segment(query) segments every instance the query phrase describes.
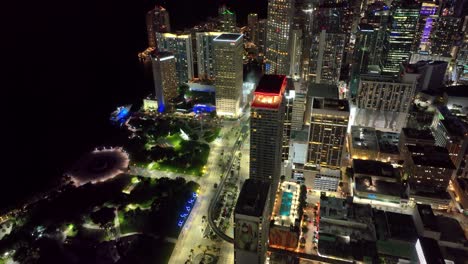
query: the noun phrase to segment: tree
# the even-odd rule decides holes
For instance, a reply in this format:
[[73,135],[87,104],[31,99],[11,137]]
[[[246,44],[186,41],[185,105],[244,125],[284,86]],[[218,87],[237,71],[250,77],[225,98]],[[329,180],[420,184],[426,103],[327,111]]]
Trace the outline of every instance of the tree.
[[103,228],[107,227],[108,225],[113,223],[115,216],[115,208],[104,207],[95,212],[91,213],[90,217],[93,222]]
[[189,89],[189,88],[188,84],[182,83],[184,84],[181,84],[179,85],[177,90],[178,90],[179,95],[185,95],[186,93]]
[[283,183],[285,179],[285,175],[281,175],[280,178],[281,183]]

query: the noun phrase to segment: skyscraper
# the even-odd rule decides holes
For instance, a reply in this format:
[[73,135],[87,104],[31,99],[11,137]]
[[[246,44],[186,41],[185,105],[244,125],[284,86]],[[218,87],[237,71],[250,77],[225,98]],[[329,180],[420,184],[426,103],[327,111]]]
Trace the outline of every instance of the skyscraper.
[[196,32],[196,48],[197,58],[198,78],[202,77],[213,78],[215,77],[214,66],[214,51],[213,40],[217,37],[223,33],[220,32]]
[[364,73],[368,73],[370,65],[378,65],[378,61],[379,57],[378,50],[376,46],[379,32],[378,28],[374,28],[374,25],[361,23],[359,24],[357,29],[356,40],[353,57],[353,62],[351,70],[351,77],[350,88],[352,99],[356,95],[359,82],[359,76]]
[[397,73],[402,62],[409,61],[410,53],[413,45],[413,41],[416,35],[416,28],[419,17],[420,8],[420,4],[416,2],[394,1],[392,4],[390,22],[386,32],[384,44],[383,56],[381,65],[384,72]]
[[308,163],[315,164],[326,167],[339,168],[341,164],[342,155],[350,114],[348,101],[342,100],[316,97],[312,99],[310,118],[308,118],[310,122],[309,135],[308,152],[307,159]]
[[434,22],[437,18],[438,9],[438,5],[433,2],[423,2],[421,6],[420,14],[416,34],[413,44],[414,46],[412,50],[416,52],[421,51],[425,51],[429,50],[430,44],[430,37],[433,27]]
[[168,33],[156,33],[158,45],[158,49],[161,51],[168,51],[174,54],[176,61],[176,75],[179,83],[185,83],[192,79],[194,76],[193,62],[192,43],[191,34],[183,34],[179,35]]
[[258,33],[259,35],[258,28],[258,15],[255,13],[250,13],[248,16],[248,24],[250,35],[249,33],[250,39],[250,41],[258,45]]
[[337,33],[329,33],[323,30],[319,34],[312,37],[312,43],[310,55],[309,70],[309,80],[316,83],[325,84],[337,84],[340,78],[340,73],[342,61],[345,42],[345,34]]
[[164,7],[156,5],[155,8],[147,12],[146,17],[146,22],[148,38],[148,46],[155,48],[157,44],[156,39],[156,33],[158,32],[162,33],[166,32],[170,32],[169,13]]
[[297,76],[297,77],[301,76],[302,64],[303,37],[301,29],[294,29],[292,30],[291,39],[290,60],[290,76],[294,77]]
[[457,17],[449,16],[441,16],[436,19],[434,24],[434,28],[433,32],[430,37],[431,43],[431,54],[436,55],[440,55],[450,57],[452,57],[453,49],[457,40],[461,43],[462,35],[460,30],[461,28],[461,19]]
[[254,93],[254,98],[251,107],[250,130],[250,178],[270,182],[273,198],[278,185],[280,174],[282,145],[283,139],[284,114],[286,101],[284,97],[284,93],[287,85],[287,80],[285,75],[264,75],[261,79]]
[[270,213],[268,206],[270,203],[270,183],[265,181],[251,179],[247,179],[244,183],[238,197],[234,213],[234,263],[243,264],[243,263],[256,264],[261,264],[265,263],[266,253],[268,246],[269,217]]
[[177,87],[176,68],[176,64],[174,55],[168,52],[157,52],[151,55],[153,76],[155,88],[155,96],[158,102],[158,112],[164,112],[167,108],[169,102],[177,96]]
[[267,19],[260,19],[258,23],[258,43],[257,45],[259,49],[259,53],[264,54],[265,54],[266,50],[267,36]]
[[290,47],[290,33],[293,19],[294,9],[294,0],[269,0],[268,5],[268,10],[266,52],[266,63],[265,72],[273,75],[273,73],[286,75],[290,74],[290,67],[289,65],[290,61],[289,57]]
[[218,13],[219,11],[219,19],[220,25],[219,29],[223,32],[228,32],[232,33],[236,32],[236,17],[235,13],[229,10],[223,4],[223,6],[219,8]]
[[242,97],[243,71],[243,60],[242,56],[243,50],[243,35],[236,33],[225,33],[220,35],[213,40],[214,50],[214,62],[215,76],[216,96],[216,107],[218,115],[224,115],[236,117],[241,113],[240,105]]

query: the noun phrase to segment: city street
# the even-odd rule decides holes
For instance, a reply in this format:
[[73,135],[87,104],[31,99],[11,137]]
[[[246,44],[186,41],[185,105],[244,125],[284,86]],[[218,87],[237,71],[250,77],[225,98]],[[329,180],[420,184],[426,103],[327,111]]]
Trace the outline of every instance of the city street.
[[[207,216],[210,202],[215,193],[214,188],[214,184],[220,182],[220,176],[223,172],[218,164],[223,150],[231,150],[237,138],[234,136],[236,131],[239,131],[240,127],[238,123],[234,122],[224,122],[223,127],[220,134],[222,138],[216,140],[210,144],[211,150],[207,165],[207,174],[196,180],[201,185],[199,196],[197,202],[185,224],[180,234],[177,242],[170,259],[168,263],[186,263],[191,253],[191,249],[194,249],[194,254],[197,255],[198,245],[201,245],[201,248],[215,244],[222,249],[218,253],[221,257],[217,263],[233,263],[233,245],[226,242],[214,242],[207,238],[203,238],[202,228],[206,228],[206,220],[202,219],[204,215]],[[229,155],[225,151],[224,155]]]

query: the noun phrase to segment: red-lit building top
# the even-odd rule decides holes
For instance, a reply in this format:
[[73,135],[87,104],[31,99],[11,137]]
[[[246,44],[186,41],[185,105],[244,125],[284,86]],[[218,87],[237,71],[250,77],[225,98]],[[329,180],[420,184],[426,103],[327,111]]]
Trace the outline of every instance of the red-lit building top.
[[262,108],[277,109],[281,103],[285,89],[287,84],[287,80],[285,75],[264,75],[257,86],[254,92],[254,98],[251,107],[256,108]]

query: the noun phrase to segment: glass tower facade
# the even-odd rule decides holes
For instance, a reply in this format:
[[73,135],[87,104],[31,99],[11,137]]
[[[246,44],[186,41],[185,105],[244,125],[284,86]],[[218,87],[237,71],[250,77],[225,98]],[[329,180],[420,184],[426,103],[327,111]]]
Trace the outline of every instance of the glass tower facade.
[[420,9],[419,4],[407,5],[397,5],[392,6],[392,12],[389,23],[389,27],[387,29],[385,37],[382,64],[381,64],[383,72],[397,73],[402,62],[409,60],[410,53],[413,45],[414,39],[416,36],[417,24],[418,22]]
[[290,70],[289,64],[290,62],[289,55],[290,41],[290,32],[292,24],[294,7],[294,0],[270,0],[268,4],[267,39],[266,48],[266,62],[265,69],[266,73],[272,74],[274,73],[288,75]]

